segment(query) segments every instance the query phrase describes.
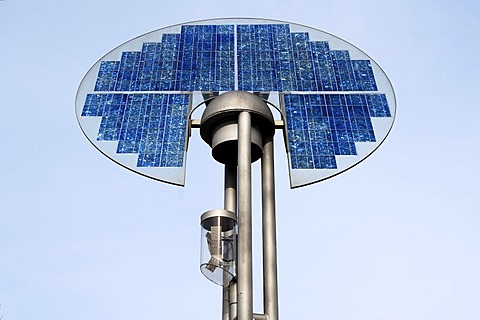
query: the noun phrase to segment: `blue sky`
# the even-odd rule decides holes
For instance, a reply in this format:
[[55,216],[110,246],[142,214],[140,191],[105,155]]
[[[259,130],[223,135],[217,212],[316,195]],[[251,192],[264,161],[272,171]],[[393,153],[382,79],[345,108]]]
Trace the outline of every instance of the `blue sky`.
[[[281,319],[376,320],[480,320],[480,237],[478,232],[480,225],[477,182],[480,177],[478,77],[479,63],[480,5],[474,1],[251,1],[175,1],[168,4],[158,1],[32,1],[8,0],[0,2],[0,94],[2,150],[0,161],[0,311],[3,320],[22,319],[220,319],[221,290],[203,277],[199,270],[199,217],[204,211],[222,206],[222,166],[211,160],[209,148],[194,131],[190,145],[185,189],[159,183],[125,170],[96,151],[84,137],[75,119],[74,100],[78,85],[89,68],[108,51],[138,35],[170,25],[200,19],[223,17],[255,17],[277,19],[304,24],[339,36],[364,50],[386,71],[396,91],[398,110],[394,128],[382,147],[360,165],[332,179],[305,188],[290,190],[281,134],[276,137],[276,160],[280,309]],[[259,188],[254,186],[255,284],[254,312],[261,312]],[[254,164],[254,183],[258,184],[259,166]]]

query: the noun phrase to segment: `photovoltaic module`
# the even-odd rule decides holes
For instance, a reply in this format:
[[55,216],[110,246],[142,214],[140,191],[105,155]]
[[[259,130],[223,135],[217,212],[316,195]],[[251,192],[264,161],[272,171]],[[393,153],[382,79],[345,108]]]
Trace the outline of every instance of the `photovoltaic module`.
[[180,185],[184,185],[189,126],[193,99],[199,96],[237,90],[259,93],[281,112],[287,142],[291,187],[298,187],[326,179],[350,168],[371,154],[384,140],[392,127],[396,110],[395,98],[391,84],[383,71],[371,58],[354,46],[336,36],[311,28],[286,22],[252,19],[218,19],[193,22],[160,29],[126,42],[103,57],[89,71],[80,85],[76,102],[77,118],[86,136],[100,151],[116,162],[140,174],[162,181]]

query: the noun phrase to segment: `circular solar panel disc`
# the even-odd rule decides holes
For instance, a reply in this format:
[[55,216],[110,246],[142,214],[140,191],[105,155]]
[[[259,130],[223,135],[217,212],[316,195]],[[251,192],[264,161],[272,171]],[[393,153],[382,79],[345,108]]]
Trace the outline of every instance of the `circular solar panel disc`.
[[288,22],[261,19],[217,19],[185,23],[160,29],[135,38],[117,47],[95,63],[82,80],[76,96],[76,115],[83,132],[94,146],[113,161],[135,172],[154,179],[178,185],[184,185],[189,123],[192,107],[202,102],[205,96],[235,90],[254,92],[266,99],[280,111],[283,119],[289,165],[291,187],[299,187],[323,180],[345,171],[365,159],[384,141],[392,127],[396,111],[395,95],[390,81],[375,61],[350,43],[323,31]]

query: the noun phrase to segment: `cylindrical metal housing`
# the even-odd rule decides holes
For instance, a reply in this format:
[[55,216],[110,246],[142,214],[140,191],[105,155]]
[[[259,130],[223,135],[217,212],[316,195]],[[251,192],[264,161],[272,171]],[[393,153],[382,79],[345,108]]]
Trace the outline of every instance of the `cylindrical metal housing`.
[[221,163],[228,165],[238,165],[238,116],[240,112],[245,111],[249,112],[251,116],[251,163],[261,158],[263,142],[262,137],[269,136],[273,136],[275,128],[273,115],[265,102],[257,96],[251,93],[243,91],[231,91],[220,95],[208,103],[207,107],[202,116],[201,121],[200,133],[202,138],[212,147],[212,157]]
[[[212,136],[212,157],[221,163],[228,165],[237,165],[238,157],[237,158],[238,146],[238,124],[233,122],[226,122],[228,123],[218,125],[214,130]],[[251,162],[254,162],[260,158],[262,154],[262,138],[261,131],[254,127],[251,127]]]
[[236,229],[236,215],[230,211],[222,209],[206,211],[201,217],[201,246],[200,269],[203,275],[216,284],[223,286],[227,286],[231,280],[235,275]]

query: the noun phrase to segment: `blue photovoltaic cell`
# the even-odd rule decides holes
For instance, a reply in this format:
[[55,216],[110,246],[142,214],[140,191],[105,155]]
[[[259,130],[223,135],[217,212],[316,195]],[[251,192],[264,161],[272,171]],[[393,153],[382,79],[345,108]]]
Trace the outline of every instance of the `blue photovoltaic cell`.
[[100,94],[88,94],[81,116],[89,116],[102,117],[97,139],[103,141],[118,141],[117,153],[124,153],[138,154],[137,167],[183,167],[189,98],[188,94],[131,94],[104,93]]
[[385,94],[371,94],[290,94],[284,96],[287,129],[292,169],[337,169],[335,156],[342,155],[357,155],[355,142],[376,142],[371,117],[391,117]]
[[240,90],[255,91],[376,91],[377,89],[370,60],[351,60],[348,51],[338,50],[330,50],[328,42],[324,41],[310,41],[308,33],[300,32],[291,33],[288,24],[261,24],[257,25],[237,25],[238,71],[238,86]]
[[161,42],[144,43],[142,51],[124,52],[120,61],[102,61],[100,67],[94,91],[227,91],[234,90],[234,25],[187,25],[181,27],[181,34],[163,34]]
[[239,90],[264,91],[281,91],[290,89],[294,80],[294,67],[293,63],[291,39],[288,25],[237,25],[237,44],[238,76]]
[[199,91],[225,91],[234,89],[234,29],[233,25],[197,25],[195,26],[182,26],[182,30],[179,51],[179,60],[176,79],[179,84],[180,90]]

